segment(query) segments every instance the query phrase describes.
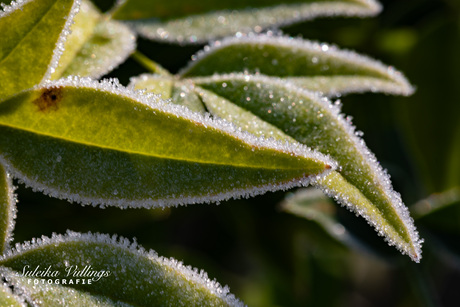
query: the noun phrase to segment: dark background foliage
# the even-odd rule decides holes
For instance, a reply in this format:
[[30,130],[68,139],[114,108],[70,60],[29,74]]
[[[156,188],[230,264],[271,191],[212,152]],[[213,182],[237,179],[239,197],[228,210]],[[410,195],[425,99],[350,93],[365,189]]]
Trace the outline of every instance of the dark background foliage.
[[[176,258],[208,272],[210,277],[230,286],[233,293],[251,306],[459,306],[460,295],[460,202],[427,217],[416,220],[416,225],[425,239],[423,258],[421,264],[416,264],[387,245],[364,221],[342,208],[338,208],[339,220],[367,246],[367,252],[352,250],[333,240],[314,223],[279,211],[279,203],[285,196],[285,192],[271,193],[251,199],[235,200],[214,204],[195,205],[161,210],[127,209],[82,207],[36,193],[17,183],[19,199],[15,243],[55,232],[62,233],[67,229],[115,234],[130,238],[136,237],[139,244],[164,256]],[[362,19],[346,18],[320,19],[282,29],[287,34],[336,44],[343,48],[352,49],[378,59],[401,70],[418,89],[412,97],[395,97],[375,94],[351,95],[342,98],[344,114],[352,115],[358,130],[364,131],[364,140],[391,175],[395,188],[409,207],[422,198],[460,185],[460,9],[459,0],[381,0],[385,10],[375,18]],[[138,49],[174,73],[187,63],[192,54],[203,47],[155,43],[138,38]],[[126,85],[131,77],[146,71],[133,60],[129,59],[108,76],[118,78]],[[104,10],[111,6],[111,1],[98,0],[97,4]]]

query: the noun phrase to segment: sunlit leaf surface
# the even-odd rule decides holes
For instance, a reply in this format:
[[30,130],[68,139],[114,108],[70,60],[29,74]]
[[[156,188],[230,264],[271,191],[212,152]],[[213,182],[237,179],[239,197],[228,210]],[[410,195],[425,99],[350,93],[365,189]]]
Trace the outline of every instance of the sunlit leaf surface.
[[333,158],[339,163],[340,169],[316,180],[314,184],[341,203],[367,219],[369,223],[375,227],[379,234],[385,236],[390,245],[394,245],[414,259],[419,262],[421,242],[412,220],[398,193],[393,190],[389,177],[379,164],[374,156],[355,132],[353,127],[340,111],[339,106],[316,94],[303,90],[288,82],[284,82],[280,79],[242,74],[232,74],[228,75],[216,75],[212,77],[193,79],[198,85],[233,103],[257,116],[296,140]]
[[128,27],[121,23],[108,19],[99,12],[90,1],[84,1],[79,12],[75,17],[75,23],[71,28],[72,33],[69,36],[65,45],[65,49],[58,66],[52,77],[54,79],[65,76],[74,75],[97,78],[111,71],[121,63],[132,53],[136,46],[135,41],[135,35]]
[[251,195],[308,184],[313,179],[334,169],[336,164],[329,158],[298,143],[285,143],[262,139],[240,131],[234,126],[221,120],[214,120],[181,106],[164,102],[154,96],[143,95],[107,81],[100,83],[87,79],[69,78],[48,83],[17,95],[0,104],[0,157],[9,171],[33,188],[54,196],[84,203],[145,207],[172,205],[214,201]]
[[48,0],[34,1],[30,0],[4,7],[4,11],[0,13],[0,101],[11,95],[33,86],[50,77],[56,67],[63,48],[63,44],[74,15],[78,9],[81,0]]

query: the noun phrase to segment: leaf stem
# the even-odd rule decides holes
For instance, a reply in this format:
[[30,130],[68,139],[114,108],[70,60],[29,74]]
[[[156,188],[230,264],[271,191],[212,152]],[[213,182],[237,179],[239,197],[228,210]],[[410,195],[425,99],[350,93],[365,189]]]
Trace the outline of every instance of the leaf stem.
[[131,54],[131,57],[144,67],[153,73],[159,74],[165,76],[171,76],[171,74],[157,63],[153,61],[143,54],[136,50],[135,52]]

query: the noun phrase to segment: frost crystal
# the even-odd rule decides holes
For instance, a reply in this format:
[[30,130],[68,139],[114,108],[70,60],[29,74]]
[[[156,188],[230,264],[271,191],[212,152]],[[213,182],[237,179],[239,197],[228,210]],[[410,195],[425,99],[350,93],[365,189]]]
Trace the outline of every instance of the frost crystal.
[[[40,176],[32,176],[10,164],[7,156],[0,156],[0,160],[4,162],[12,173],[24,183],[36,190],[43,191],[51,196],[70,200],[85,204],[114,205],[121,207],[162,207],[167,206],[219,201],[233,198],[248,197],[264,193],[268,191],[283,190],[298,186],[307,186],[312,179],[308,174],[295,176],[280,180],[266,180],[260,176],[259,184],[242,184],[226,186],[223,190],[209,186],[205,192],[183,192],[179,189],[170,195],[165,195],[163,191],[145,192],[146,186],[139,183],[138,176],[134,177],[129,182],[124,176],[123,184],[113,188],[108,195],[101,196],[101,191],[91,190],[91,186],[84,189],[68,188],[65,184],[57,185],[51,179],[47,181],[40,181]],[[144,94],[140,91],[133,91],[121,86],[116,80],[106,80],[99,82],[87,78],[70,77],[55,81],[47,81],[43,86],[37,86],[34,90],[40,90],[59,87],[90,88],[109,94],[114,94],[121,98],[129,98],[138,111],[156,113],[161,112],[173,118],[179,118],[190,121],[196,126],[202,126],[212,131],[214,129],[219,133],[257,148],[264,148],[274,150],[291,156],[295,156],[317,161],[327,168],[319,177],[323,176],[336,168],[337,164],[332,159],[297,142],[290,143],[257,137],[240,129],[233,124],[219,119],[213,119],[209,116],[194,112],[185,107],[168,103],[151,94]],[[198,156],[191,161],[184,152],[184,159],[190,163],[187,169],[193,168],[193,174],[200,176],[199,171],[194,165],[205,163],[212,165],[211,157],[201,160]],[[62,153],[56,152],[51,159],[55,165],[62,165],[65,161]],[[170,177],[172,170],[163,168],[154,176],[165,178]],[[99,181],[107,180],[103,173],[99,173],[94,176]],[[220,172],[208,173],[220,177],[223,181],[227,180]],[[124,188],[128,183],[136,193]],[[181,174],[185,179],[180,178],[183,185],[187,179]],[[92,156],[88,159],[99,158],[96,156]],[[215,163],[223,164],[217,159]],[[170,180],[177,180],[173,176]],[[62,179],[67,182],[71,179]],[[139,104],[144,106],[139,109]],[[175,186],[175,181],[170,183]],[[175,155],[172,159],[178,159]],[[139,181],[143,183],[148,181]]]
[[[339,94],[369,91],[393,94],[411,95],[415,90],[401,72],[376,60],[349,50],[342,50],[333,45],[297,38],[266,34],[250,34],[246,36],[226,38],[222,40],[215,41],[192,57],[192,61],[180,73],[181,75],[194,74],[194,68],[200,67],[201,62],[227,48],[233,48],[237,52],[239,46],[249,45],[260,48],[264,46],[271,46],[283,51],[287,54],[296,54],[305,55],[305,60],[311,59],[314,64],[318,63],[319,59],[324,62],[323,69],[329,69],[328,65],[336,65],[340,67],[349,67],[354,73],[338,73],[334,75],[313,75],[307,70],[303,76],[282,76],[288,80],[301,85],[303,78],[308,78],[309,82],[320,88],[327,87],[327,96],[338,96]],[[275,67],[279,62],[272,58],[272,63]],[[279,50],[281,58],[287,56]],[[247,54],[243,52],[241,62]],[[262,69],[261,74],[266,73]],[[330,78],[335,79],[333,83]]]
[[[206,303],[208,299],[215,297],[230,306],[246,306],[230,293],[228,286],[222,287],[217,281],[209,279],[206,273],[185,265],[181,262],[171,258],[160,257],[152,250],[146,251],[135,242],[131,243],[127,238],[90,233],[82,234],[68,231],[66,235],[53,234],[51,238],[43,237],[23,244],[19,244],[0,258],[2,262],[7,263],[11,259],[26,257],[32,253],[46,253],[46,250],[51,249],[61,256],[61,262],[53,264],[53,268],[61,267],[64,262],[73,265],[86,265],[103,266],[112,273],[107,278],[113,283],[122,282],[134,290],[139,291],[145,295],[145,302],[149,301],[148,296],[154,296],[168,304],[178,304],[186,302],[194,302],[198,304]],[[79,244],[80,253],[76,254],[65,252],[69,243]]]
[[70,28],[73,23],[74,16],[78,13],[81,2],[81,0],[75,0],[70,11],[70,14],[67,16],[65,25],[60,35],[55,48],[53,51],[53,56],[46,72],[41,82],[42,83],[50,78],[59,64],[59,60],[64,50],[64,44],[67,37],[70,33]]
[[228,11],[220,11],[191,16],[184,18],[171,20],[164,23],[152,22],[133,22],[132,24],[140,34],[146,38],[191,44],[200,43],[213,39],[234,34],[239,38],[251,32],[260,33],[263,29],[284,26],[324,16],[369,16],[374,15],[380,12],[381,8],[380,4],[376,1],[372,0],[356,1],[321,1],[303,4],[302,3],[284,4],[257,9],[252,9]]
[[[334,103],[317,93],[304,90],[291,83],[279,78],[256,75],[239,74],[217,75],[211,77],[199,78],[194,79],[197,84],[213,86],[218,91],[220,83],[246,85],[243,90],[247,91],[247,97],[257,98],[261,104],[257,109],[262,110],[268,108],[267,113],[273,114],[276,109],[286,105],[288,99],[300,106],[293,110],[290,106],[278,110],[274,116],[283,114],[285,118],[294,118],[301,115],[295,113],[307,110],[308,119],[313,112],[317,118],[308,123],[317,132],[307,135],[297,136],[308,144],[318,137],[323,142],[316,145],[322,152],[330,153],[332,149],[326,145],[337,147],[339,144],[344,144],[340,151],[331,156],[338,160],[342,168],[339,172],[347,172],[350,177],[358,178],[358,182],[367,179],[374,195],[380,195],[378,191],[382,191],[386,206],[391,206],[406,229],[413,247],[396,241],[389,236],[385,230],[388,223],[373,217],[372,212],[361,209],[359,205],[350,201],[350,195],[345,195],[334,189],[326,188],[320,181],[329,180],[327,175],[314,180],[313,184],[322,189],[327,194],[365,218],[370,224],[374,226],[379,234],[387,234],[386,239],[390,245],[396,245],[403,253],[407,253],[417,263],[421,257],[421,241],[407,209],[404,205],[399,194],[393,190],[389,176],[382,168],[374,155],[367,147],[364,142],[355,132],[355,128],[351,123],[351,119],[340,113],[340,104]],[[269,100],[274,100],[275,88],[279,93],[279,102],[274,101],[271,105]],[[257,88],[257,84],[263,85],[264,89],[249,90],[249,85]],[[299,125],[306,125],[296,120],[296,124],[288,125],[294,129]],[[334,135],[340,139],[330,140],[328,135]],[[242,97],[234,99],[246,100]],[[344,137],[343,143],[339,137]],[[236,90],[238,85],[233,85]],[[364,189],[361,185],[358,189]],[[269,93],[272,87],[272,94]]]

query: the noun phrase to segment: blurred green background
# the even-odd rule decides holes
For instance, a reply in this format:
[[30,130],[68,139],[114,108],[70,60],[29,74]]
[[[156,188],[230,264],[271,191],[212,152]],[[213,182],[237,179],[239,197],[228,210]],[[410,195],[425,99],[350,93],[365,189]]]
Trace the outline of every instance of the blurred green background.
[[[378,17],[365,19],[345,18],[323,18],[282,29],[287,34],[327,42],[371,56],[402,71],[418,89],[412,97],[397,97],[374,94],[350,95],[341,98],[344,113],[352,116],[357,129],[363,131],[366,143],[391,175],[395,188],[417,218],[415,223],[425,241],[421,264],[416,264],[387,245],[363,219],[337,206],[336,217],[361,244],[362,248],[356,249],[334,239],[316,223],[281,211],[278,204],[287,196],[285,192],[270,193],[256,198],[223,202],[219,205],[198,205],[160,210],[100,208],[84,207],[35,193],[17,182],[19,201],[15,243],[54,233],[63,233],[67,229],[83,232],[87,231],[116,234],[129,238],[136,237],[139,244],[164,256],[182,260],[185,264],[204,269],[210,277],[230,286],[231,292],[250,306],[460,306],[460,192],[456,189],[460,184],[460,0],[387,0],[382,2],[384,10]],[[155,43],[138,38],[138,50],[173,72],[179,70],[202,45],[189,46]],[[130,58],[107,77],[117,77],[125,85],[130,78],[146,71]],[[112,6],[112,1],[95,1],[104,11]],[[448,189],[450,194],[441,194],[420,202],[435,193],[442,193]],[[436,210],[429,210],[434,206],[442,207]]]

